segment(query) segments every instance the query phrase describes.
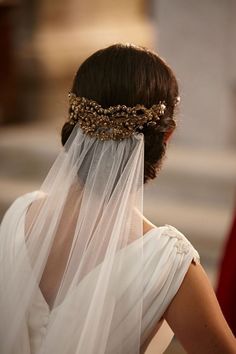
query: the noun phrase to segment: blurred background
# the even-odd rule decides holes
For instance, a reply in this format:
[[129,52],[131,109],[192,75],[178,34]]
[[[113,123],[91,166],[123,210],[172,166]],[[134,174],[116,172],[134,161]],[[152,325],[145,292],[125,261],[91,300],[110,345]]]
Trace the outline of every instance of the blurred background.
[[[236,1],[232,0],[174,0],[121,0],[112,2],[107,0],[0,0],[0,69],[1,73],[0,88],[0,217],[15,198],[39,187],[60,148],[60,129],[67,116],[67,96],[75,72],[82,61],[96,50],[117,42],[130,42],[148,47],[158,52],[173,68],[180,83],[181,97],[177,131],[170,143],[163,170],[158,178],[145,187],[145,215],[157,225],[172,224],[183,232],[198,250],[203,264],[215,288],[217,283],[219,266],[232,220],[236,195],[235,191],[236,171],[236,38]],[[172,354],[186,353],[175,339],[165,353]]]

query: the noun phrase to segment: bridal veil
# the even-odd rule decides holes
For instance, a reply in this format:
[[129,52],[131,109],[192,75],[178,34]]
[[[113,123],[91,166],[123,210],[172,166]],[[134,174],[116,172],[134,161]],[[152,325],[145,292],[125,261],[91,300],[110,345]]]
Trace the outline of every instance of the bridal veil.
[[[0,273],[1,294],[0,303],[1,325],[1,354],[11,354],[25,324],[25,318],[36,292],[45,290],[47,303],[50,308],[50,318],[46,334],[39,352],[41,354],[55,353],[59,354],[76,353],[90,354],[95,353],[139,353],[143,295],[142,280],[143,232],[141,215],[143,206],[143,165],[144,143],[142,134],[134,134],[131,138],[120,141],[109,140],[103,141],[88,136],[76,125],[64,148],[57,158],[36,196],[35,201],[29,206],[26,216],[18,215],[25,229],[24,239],[16,240],[20,222],[4,231],[4,222],[1,229],[0,249],[1,268]],[[125,258],[129,249],[129,261]],[[128,266],[133,259],[133,268]]]
[[[158,55],[146,49],[132,45],[122,45],[118,44],[96,52],[81,65],[75,77],[70,97],[69,120],[65,125],[69,132],[63,142],[64,146],[40,188],[34,193],[16,200],[6,214],[1,225],[0,244],[0,326],[1,354],[138,354],[142,344],[160,319],[179,287],[195,254],[188,241],[176,229],[165,227],[155,228],[155,234],[143,235],[143,183],[155,177],[166,148],[166,141],[177,125],[174,118],[175,108],[179,101],[177,81],[172,71]],[[26,350],[21,339],[27,328],[30,311],[39,293],[48,309],[46,329],[35,350]]]

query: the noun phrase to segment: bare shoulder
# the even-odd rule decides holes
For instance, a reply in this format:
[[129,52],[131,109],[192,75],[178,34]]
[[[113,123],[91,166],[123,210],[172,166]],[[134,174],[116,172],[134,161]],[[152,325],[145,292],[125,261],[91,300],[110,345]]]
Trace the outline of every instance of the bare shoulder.
[[224,318],[218,303],[213,289],[204,270],[200,264],[195,265],[191,264],[179,289],[164,315],[165,318],[187,352],[193,354],[197,353],[206,354],[204,353],[213,354],[236,354],[236,341]]
[[30,203],[27,208],[27,210],[25,218],[25,228],[27,232],[30,228],[35,219],[35,217],[39,212],[39,211],[42,207],[43,206],[46,199],[46,194],[42,192],[37,192],[37,197],[34,198]]
[[144,234],[157,227],[150,221],[145,217],[142,214],[143,224],[143,232]]

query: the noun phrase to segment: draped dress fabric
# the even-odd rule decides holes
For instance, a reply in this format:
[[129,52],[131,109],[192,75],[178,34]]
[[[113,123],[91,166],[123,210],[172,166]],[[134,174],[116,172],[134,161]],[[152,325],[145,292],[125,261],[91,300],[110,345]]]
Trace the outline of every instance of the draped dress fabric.
[[[163,353],[171,341],[173,334],[169,328],[167,332],[167,339],[161,329],[165,328],[162,316],[178,290],[192,261],[198,264],[199,260],[198,253],[184,235],[172,226],[167,225],[160,227],[156,227],[147,232],[143,237],[131,243],[117,253],[117,258],[124,257],[126,273],[118,279],[114,277],[114,288],[119,292],[120,300],[117,304],[115,310],[120,315],[115,317],[117,322],[112,324],[108,343],[104,353],[121,353],[115,349],[120,347],[120,342],[125,343],[124,331],[120,331],[121,326],[125,326],[123,322],[116,319],[123,319],[129,310],[122,301],[122,297],[128,286],[132,286],[132,278],[138,260],[132,252],[134,244],[142,239],[144,252],[143,263],[143,299],[141,333],[141,344],[145,342],[160,321],[161,325],[157,334],[158,338],[155,349],[156,354]],[[63,302],[51,310],[38,285],[34,298],[25,315],[25,321],[13,350],[12,354],[39,354],[51,320],[60,315],[66,326],[78,314],[77,309],[73,304],[84,304],[78,310],[84,312],[88,306],[86,296],[89,291],[89,287],[93,283],[100,266],[100,264],[83,279],[69,299],[65,298]],[[25,242],[25,218],[28,207],[38,196],[38,192],[36,191],[18,198],[7,211],[1,225],[1,238],[14,233],[12,252],[7,259],[8,264],[3,265],[9,272],[14,266],[14,256],[20,248],[24,248],[27,256],[27,250]],[[24,272],[31,274],[30,261]],[[56,340],[53,349],[53,353],[57,353],[57,345]],[[124,343],[122,354],[133,354],[126,351]],[[6,281],[6,277],[2,277],[0,281]],[[4,288],[4,282],[0,286]],[[70,354],[76,354],[72,350]]]

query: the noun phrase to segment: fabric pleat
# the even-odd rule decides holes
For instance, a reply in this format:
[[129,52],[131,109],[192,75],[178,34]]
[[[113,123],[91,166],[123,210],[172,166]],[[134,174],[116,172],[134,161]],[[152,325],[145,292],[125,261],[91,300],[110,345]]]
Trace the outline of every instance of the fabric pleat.
[[0,345],[2,354],[99,354],[110,353],[135,354],[140,352],[140,348],[158,322],[162,320],[163,314],[181,284],[191,262],[199,256],[185,237],[177,230],[170,226],[155,228],[143,236],[143,181],[144,143],[142,134],[137,134],[130,138],[122,141],[101,141],[84,135],[76,125],[70,138],[56,160],[39,190],[21,197],[15,201],[4,217],[1,227],[0,238],[0,319]]

